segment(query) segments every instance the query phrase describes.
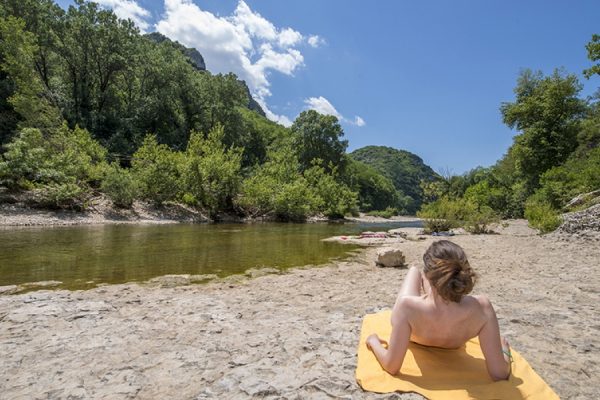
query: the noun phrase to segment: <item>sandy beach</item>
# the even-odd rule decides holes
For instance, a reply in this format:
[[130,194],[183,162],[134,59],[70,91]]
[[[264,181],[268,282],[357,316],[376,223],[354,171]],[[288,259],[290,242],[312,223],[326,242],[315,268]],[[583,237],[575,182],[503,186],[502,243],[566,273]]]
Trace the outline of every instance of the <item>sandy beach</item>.
[[[377,395],[365,392],[355,383],[356,349],[361,321],[364,314],[391,307],[407,269],[383,269],[374,265],[376,247],[368,247],[356,258],[321,267],[297,269],[285,273],[252,278],[232,277],[206,284],[171,287],[131,284],[106,286],[86,291],[40,291],[0,297],[0,397],[10,399],[80,399],[172,398],[185,399],[230,398],[339,399],[422,398],[414,394]],[[487,293],[496,308],[502,332],[562,399],[596,399],[600,384],[600,268],[600,241],[559,235],[539,236],[522,221],[513,221],[493,235],[459,235],[449,238],[464,247],[479,278],[474,293]],[[423,251],[436,237],[420,241],[399,240],[391,244],[404,252],[408,264],[420,264]]]

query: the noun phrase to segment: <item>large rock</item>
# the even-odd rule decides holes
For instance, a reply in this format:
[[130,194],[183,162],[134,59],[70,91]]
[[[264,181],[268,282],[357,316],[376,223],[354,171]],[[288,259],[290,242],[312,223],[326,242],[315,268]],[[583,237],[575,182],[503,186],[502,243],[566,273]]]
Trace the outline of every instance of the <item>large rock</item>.
[[188,274],[183,274],[179,275],[173,274],[168,274],[170,275],[165,275],[153,278],[148,281],[148,283],[153,284],[159,285],[160,287],[167,288],[179,286],[183,286],[191,284],[191,276]]
[[557,230],[559,232],[567,233],[571,234],[583,232],[600,232],[600,204],[596,204],[586,209],[580,211],[563,214],[563,222]]
[[575,207],[580,206],[587,203],[589,207],[590,206],[600,203],[600,189],[587,193],[581,194],[572,199],[565,207],[568,211],[569,210]]
[[377,266],[386,267],[402,267],[405,263],[405,257],[401,251],[397,249],[388,247],[382,248],[377,252],[377,258],[375,262]]
[[19,291],[19,289],[17,285],[9,285],[5,286],[0,286],[0,295],[6,295],[13,294]]

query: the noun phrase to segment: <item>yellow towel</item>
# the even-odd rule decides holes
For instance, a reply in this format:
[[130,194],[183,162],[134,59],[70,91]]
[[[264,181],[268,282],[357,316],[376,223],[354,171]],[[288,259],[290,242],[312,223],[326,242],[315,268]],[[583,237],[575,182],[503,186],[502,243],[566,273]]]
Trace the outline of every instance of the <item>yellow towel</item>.
[[380,338],[387,340],[391,335],[390,310],[366,315],[363,322],[358,350],[358,360],[356,374],[356,379],[363,389],[380,393],[387,393],[397,391],[418,393],[430,399],[450,399],[454,400],[467,399],[507,399],[550,400],[559,398],[556,394],[535,372],[523,357],[512,349],[513,359],[511,377],[506,381],[493,382],[487,372],[484,358],[477,339],[471,339],[460,349],[444,349],[428,347],[410,343],[400,372],[395,377],[385,372],[366,345],[366,339],[370,334],[377,333]]

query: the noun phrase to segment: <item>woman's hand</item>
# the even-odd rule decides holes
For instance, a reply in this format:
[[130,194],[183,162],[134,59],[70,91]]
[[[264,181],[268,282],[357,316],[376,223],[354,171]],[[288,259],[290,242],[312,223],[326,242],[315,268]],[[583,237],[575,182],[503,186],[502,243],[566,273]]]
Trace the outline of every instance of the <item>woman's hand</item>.
[[366,340],[367,349],[372,350],[374,342],[383,345],[386,349],[388,346],[388,342],[384,340],[379,338],[377,334],[371,334]]
[[502,349],[505,361],[510,364],[512,360],[512,355],[510,345],[508,341],[505,337],[501,337]]

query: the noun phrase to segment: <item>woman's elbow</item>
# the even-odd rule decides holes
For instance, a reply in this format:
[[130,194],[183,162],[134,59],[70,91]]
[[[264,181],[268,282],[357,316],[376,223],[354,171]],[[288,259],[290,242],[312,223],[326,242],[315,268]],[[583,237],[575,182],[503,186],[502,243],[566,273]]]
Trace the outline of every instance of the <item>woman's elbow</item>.
[[382,365],[385,370],[391,375],[395,375],[398,374],[401,368],[401,364],[399,364],[396,362],[392,362],[388,363],[384,364],[386,365]]
[[384,369],[391,375],[397,375],[400,370],[400,368],[396,367],[385,367]]
[[492,380],[496,382],[497,381],[508,380],[510,375],[510,369],[506,370],[508,371],[498,372],[490,372],[490,376]]

